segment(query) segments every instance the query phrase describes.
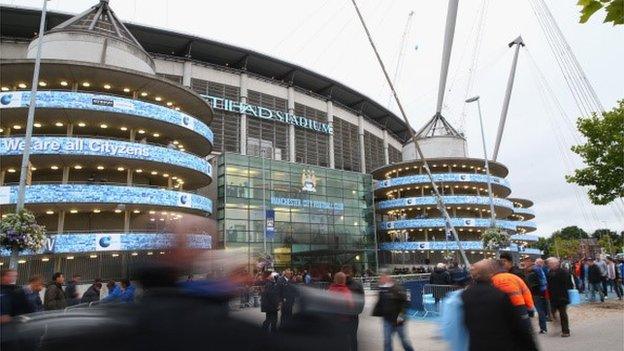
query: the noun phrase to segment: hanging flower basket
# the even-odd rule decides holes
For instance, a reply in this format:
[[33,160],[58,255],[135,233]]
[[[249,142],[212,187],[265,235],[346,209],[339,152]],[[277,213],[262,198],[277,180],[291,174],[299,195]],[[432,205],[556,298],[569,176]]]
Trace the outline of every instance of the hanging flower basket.
[[491,250],[499,250],[510,245],[510,238],[509,234],[505,231],[499,228],[490,228],[485,230],[485,231],[481,237],[484,249]]
[[20,210],[19,212],[7,214],[0,222],[0,246],[14,251],[20,252],[26,250],[30,250],[35,252],[43,248],[46,240],[46,232],[45,227],[38,225],[34,215],[30,212],[26,210]]

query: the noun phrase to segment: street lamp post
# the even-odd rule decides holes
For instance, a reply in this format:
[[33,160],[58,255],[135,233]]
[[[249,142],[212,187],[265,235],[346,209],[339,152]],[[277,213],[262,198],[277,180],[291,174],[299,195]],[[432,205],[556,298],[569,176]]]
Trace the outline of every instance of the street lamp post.
[[476,96],[466,100],[466,104],[467,103],[477,102],[479,117],[480,127],[482,139],[482,143],[484,156],[485,167],[487,178],[488,193],[490,202],[491,222],[491,227],[494,228],[496,223],[496,216],[494,208],[491,181],[491,176],[489,168],[489,164],[486,147],[484,130],[483,125],[482,114],[480,104],[480,96]]

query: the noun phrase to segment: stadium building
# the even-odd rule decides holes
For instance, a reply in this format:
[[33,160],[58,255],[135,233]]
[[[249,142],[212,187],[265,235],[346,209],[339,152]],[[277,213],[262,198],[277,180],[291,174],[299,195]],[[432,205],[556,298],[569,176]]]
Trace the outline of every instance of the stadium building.
[[[20,268],[35,272],[50,272],[53,268],[86,276],[117,277],[129,274],[134,262],[141,262],[161,253],[166,255],[172,239],[171,228],[192,214],[207,218],[188,239],[199,248],[246,248],[251,266],[268,254],[276,267],[353,263],[363,269],[376,266],[376,242],[371,170],[402,161],[402,147],[408,132],[403,122],[386,108],[347,86],[306,69],[257,52],[198,37],[119,21],[105,0],[79,15],[48,12],[42,52],[42,59],[26,205],[53,236],[45,252],[23,256]],[[14,210],[39,23],[41,12],[36,9],[5,6],[1,7],[0,80],[2,90],[0,204],[3,214]]]
[[[384,266],[404,268],[416,265],[440,262],[451,259],[461,262],[458,255],[458,246],[447,227],[434,195],[429,178],[424,169],[422,160],[418,158],[414,145],[410,142],[404,148],[404,161],[379,168],[372,172],[375,182],[374,190],[377,210],[379,246],[379,263]],[[442,115],[437,114],[417,132],[417,139],[429,166],[465,252],[470,262],[496,254],[484,248],[480,236],[491,224],[490,198],[488,191],[488,177],[483,159],[467,157],[466,138],[451,126]],[[512,191],[509,183],[505,178],[508,174],[508,169],[502,163],[489,161],[489,166],[496,226],[511,234],[511,245],[501,251],[508,251],[517,256],[540,255],[541,251],[529,246],[538,240],[538,236],[527,234],[536,230],[536,225],[531,220],[535,217],[530,200],[509,197]]]

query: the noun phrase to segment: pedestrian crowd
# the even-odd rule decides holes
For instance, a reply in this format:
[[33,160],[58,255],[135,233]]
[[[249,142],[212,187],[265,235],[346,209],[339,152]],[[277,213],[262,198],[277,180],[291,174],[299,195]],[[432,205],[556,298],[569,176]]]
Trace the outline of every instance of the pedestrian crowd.
[[107,282],[108,295],[101,299],[102,280],[97,277],[82,295],[79,291],[81,276],[74,273],[71,280],[66,283],[64,274],[60,271],[53,274],[50,281],[46,284],[42,276],[34,275],[28,279],[28,283],[22,286],[17,285],[18,272],[13,269],[5,269],[0,272],[1,277],[0,294],[0,319],[2,323],[8,322],[17,316],[37,312],[59,310],[82,303],[103,302],[133,302],[135,295],[135,287],[128,279],[122,279],[118,285],[113,279]]

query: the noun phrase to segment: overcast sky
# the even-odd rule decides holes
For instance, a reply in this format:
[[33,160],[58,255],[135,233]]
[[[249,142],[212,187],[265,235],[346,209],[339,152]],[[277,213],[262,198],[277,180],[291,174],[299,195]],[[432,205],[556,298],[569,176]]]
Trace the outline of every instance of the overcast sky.
[[[573,125],[579,113],[548,45],[528,0],[521,1],[463,0],[460,5],[443,114],[467,136],[470,156],[481,157],[482,150],[476,106],[464,106],[465,95],[481,95],[487,146],[491,156],[513,50],[506,45],[519,35],[523,37],[529,51],[521,50],[508,120],[498,160],[507,165],[514,196],[534,200],[539,235],[547,235],[564,226],[577,225],[589,231],[605,226],[618,231],[624,230],[624,218],[619,217],[614,206],[594,206],[589,203],[584,190],[565,182],[564,176],[582,164],[568,148],[580,138]],[[179,31],[252,49],[302,66],[339,81],[386,105],[389,101],[389,90],[349,0],[263,0],[192,1],[188,0],[110,0],[111,6],[122,20]],[[434,114],[440,66],[447,1],[359,0],[361,8],[384,60],[392,73],[396,68],[402,34],[410,11],[414,11],[411,27],[407,37],[397,89],[413,126],[417,129]],[[624,98],[624,26],[616,27],[601,23],[605,13],[599,11],[588,24],[579,25],[577,0],[558,0],[547,3],[605,108],[611,109],[618,99]],[[537,74],[529,55],[544,74],[566,113],[561,115],[552,105],[545,104],[551,97],[536,88]],[[487,6],[480,49],[471,91],[467,92],[475,45],[478,14],[482,6]],[[51,0],[48,8],[53,11],[80,12],[96,2],[87,0]],[[12,1],[1,0],[5,4],[40,7],[41,1],[26,0]]]

